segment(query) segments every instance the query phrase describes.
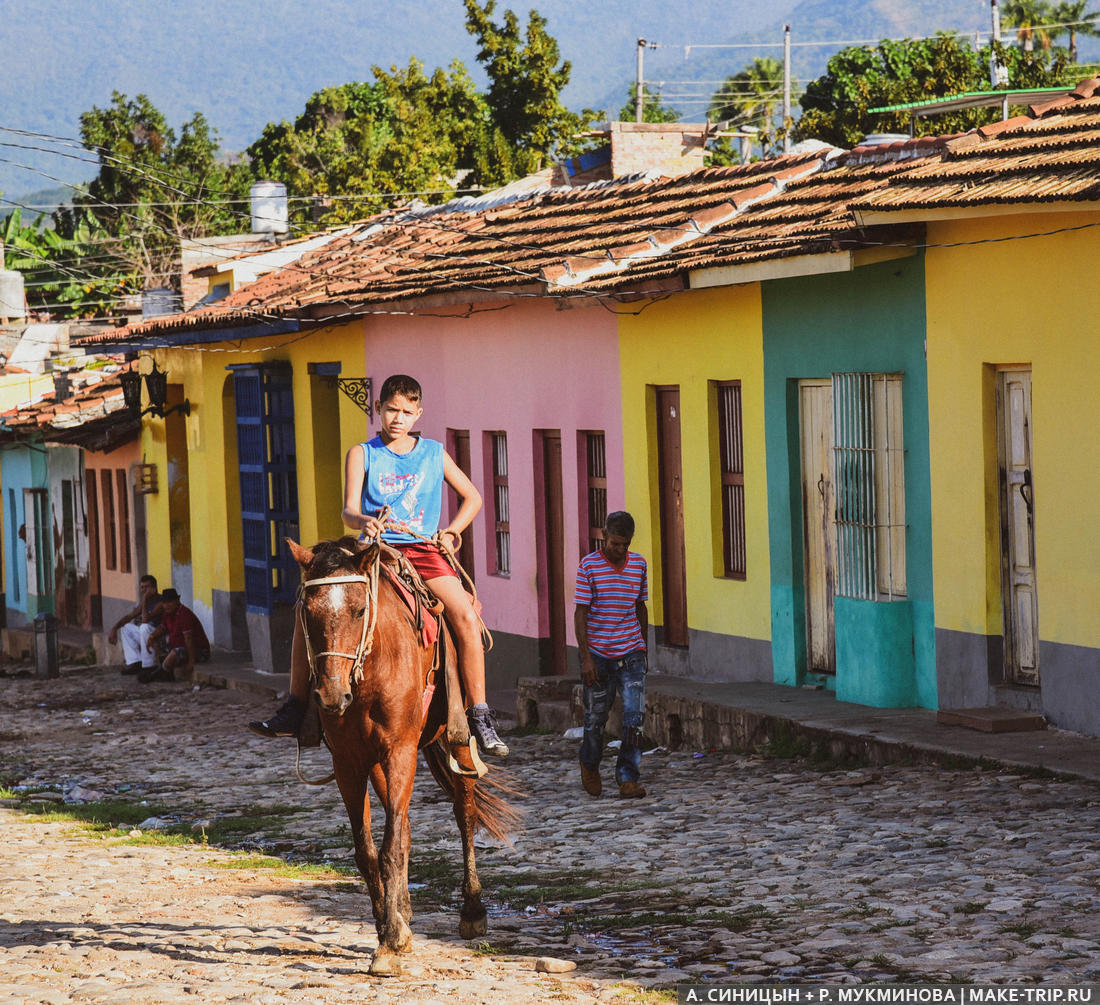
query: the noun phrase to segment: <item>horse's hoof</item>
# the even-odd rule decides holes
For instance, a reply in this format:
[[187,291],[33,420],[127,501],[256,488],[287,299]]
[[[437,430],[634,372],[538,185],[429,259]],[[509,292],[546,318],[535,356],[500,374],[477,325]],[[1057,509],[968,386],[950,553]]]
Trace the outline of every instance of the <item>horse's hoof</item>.
[[396,954],[391,950],[380,947],[374,954],[369,970],[370,975],[382,977],[401,975],[401,964]]
[[487,919],[484,913],[479,917],[474,919],[460,919],[459,926],[459,934],[462,939],[468,941],[485,935],[487,931]]

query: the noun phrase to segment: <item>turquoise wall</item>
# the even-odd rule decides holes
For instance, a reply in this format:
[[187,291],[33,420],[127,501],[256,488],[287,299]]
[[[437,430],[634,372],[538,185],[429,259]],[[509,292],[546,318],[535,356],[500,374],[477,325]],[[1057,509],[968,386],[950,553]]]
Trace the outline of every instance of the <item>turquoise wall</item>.
[[8,609],[22,614],[28,620],[44,610],[52,610],[52,597],[31,596],[28,601],[25,541],[13,535],[9,490],[14,495],[16,509],[14,523],[16,532],[25,522],[23,490],[29,488],[48,489],[48,466],[45,449],[17,445],[7,445],[0,452],[0,483],[3,492],[4,544],[3,562],[4,566],[5,602]]
[[903,372],[902,390],[905,452],[907,600],[887,603],[838,599],[836,604],[837,674],[835,685],[839,699],[881,707],[936,706],[926,359],[924,346],[926,325],[923,255],[859,268],[850,272],[772,281],[762,284],[765,400],[771,575],[771,611],[774,678],[777,683],[799,685],[805,681],[806,639],[798,400],[797,380],[828,377],[836,371]]

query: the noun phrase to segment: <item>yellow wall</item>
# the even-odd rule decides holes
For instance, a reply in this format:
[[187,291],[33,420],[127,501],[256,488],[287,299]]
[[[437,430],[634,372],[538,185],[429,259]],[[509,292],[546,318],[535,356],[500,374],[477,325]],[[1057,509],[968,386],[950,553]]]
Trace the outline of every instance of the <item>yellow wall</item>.
[[[650,560],[651,621],[663,623],[659,529],[654,385],[679,385],[680,395],[688,622],[691,629],[761,640],[770,639],[770,581],[765,464],[762,329],[759,285],[680,293],[633,316],[624,314],[619,327],[626,505],[636,518],[635,548]],[[720,552],[721,512],[715,485],[717,462],[712,381],[742,380],[747,548],[747,580],[726,580],[716,568],[716,554]]]
[[[1100,285],[1095,274],[1100,227],[1048,236],[951,248],[929,247],[926,258],[931,460],[936,625],[942,628],[993,635],[1002,633],[993,387],[995,365],[1030,364],[1032,368],[1033,423],[1032,436],[1039,633],[1042,640],[1100,647],[1100,536],[1095,528],[1100,511],[1100,471],[1097,319],[1100,315]],[[1100,221],[1100,213],[1049,213],[929,224],[929,245],[1023,235]]]
[[[167,370],[170,385],[182,383],[192,411],[186,419],[190,489],[191,543],[195,607],[211,610],[213,590],[240,591],[244,587],[237,467],[235,463],[236,430],[226,422],[235,412],[225,404],[225,395],[232,401],[230,365],[286,360],[292,365],[301,539],[310,542],[341,533],[342,497],[331,498],[331,480],[324,485],[326,498],[320,498],[315,472],[317,444],[328,451],[327,465],[360,438],[365,428],[365,415],[344,394],[339,395],[339,428],[314,431],[309,362],[341,362],[343,377],[364,375],[364,343],[362,326],[352,324],[322,329],[304,338],[294,334],[271,335],[241,343],[230,350],[227,343],[155,351],[159,367]],[[142,444],[146,461],[156,462],[162,491],[147,497],[149,570],[167,585],[171,575],[171,553],[168,540],[168,507],[164,419],[144,417]],[[152,366],[143,352],[142,373]]]

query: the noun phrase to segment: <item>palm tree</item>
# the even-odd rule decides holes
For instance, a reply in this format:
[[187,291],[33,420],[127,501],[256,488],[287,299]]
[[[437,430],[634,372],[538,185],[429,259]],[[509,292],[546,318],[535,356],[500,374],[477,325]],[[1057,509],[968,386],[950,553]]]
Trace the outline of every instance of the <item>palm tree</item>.
[[776,126],[775,117],[783,95],[784,67],[780,60],[769,57],[757,57],[741,71],[727,78],[712,97],[708,116],[713,120],[729,120],[756,125],[760,132],[760,141],[765,151],[789,128],[787,122]]
[[1008,0],[1001,9],[1007,26],[1017,26],[1017,36],[1025,52],[1032,52],[1034,48],[1034,41],[1037,36],[1045,50],[1051,46],[1051,34],[1042,26],[1057,21],[1048,0]]
[[1100,34],[1096,21],[1100,16],[1098,11],[1086,11],[1090,0],[1063,0],[1053,9],[1053,17],[1056,22],[1065,26],[1064,30],[1068,32],[1069,40],[1069,62],[1077,63],[1077,36],[1096,36]]

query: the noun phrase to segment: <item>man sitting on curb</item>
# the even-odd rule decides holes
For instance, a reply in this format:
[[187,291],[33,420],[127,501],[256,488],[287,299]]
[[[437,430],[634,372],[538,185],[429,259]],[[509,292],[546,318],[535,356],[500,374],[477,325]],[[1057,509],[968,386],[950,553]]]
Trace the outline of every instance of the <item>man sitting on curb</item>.
[[210,646],[202,624],[190,609],[181,604],[177,590],[169,587],[163,591],[161,623],[147,641],[147,650],[151,652],[157,639],[164,635],[167,639],[168,652],[160,666],[142,670],[138,675],[139,683],[176,680],[176,668],[182,668],[181,679],[189,679],[196,663],[208,662],[210,658]]
[[139,604],[115,624],[107,637],[111,646],[121,642],[125,663],[123,674],[133,675],[144,669],[150,669],[156,667],[156,657],[146,646],[150,637],[159,624],[161,596],[157,590],[157,580],[151,575],[144,575],[139,580]]
[[615,771],[621,798],[642,798],[647,793],[639,781],[641,759],[640,742],[645,704],[645,677],[647,669],[648,599],[646,560],[641,556],[628,550],[636,527],[630,514],[620,510],[606,516],[602,548],[584,557],[579,565],[575,595],[575,630],[580,656],[585,711],[584,732],[579,754],[582,786],[594,798],[603,792],[599,766],[602,757],[604,728],[617,691],[623,691],[623,734]]

